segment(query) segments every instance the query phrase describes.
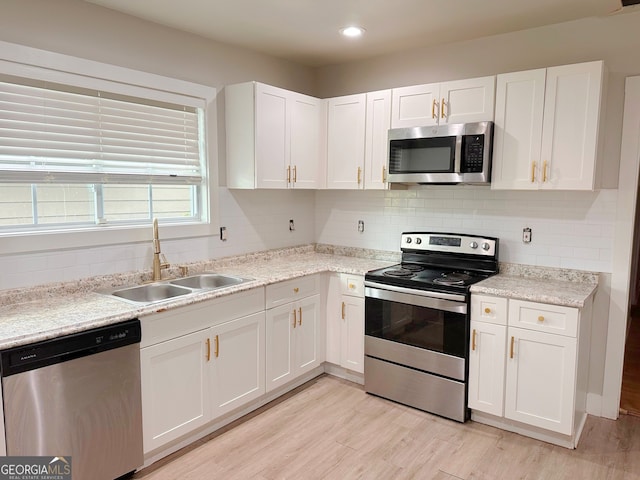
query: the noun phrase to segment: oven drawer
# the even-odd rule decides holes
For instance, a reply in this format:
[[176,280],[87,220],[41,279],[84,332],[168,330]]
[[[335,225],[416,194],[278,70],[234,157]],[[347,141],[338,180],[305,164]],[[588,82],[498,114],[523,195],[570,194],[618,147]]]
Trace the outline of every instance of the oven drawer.
[[517,300],[509,300],[509,324],[510,326],[573,337],[577,336],[579,314],[579,310],[576,308]]
[[390,362],[401,364],[412,368],[431,372],[435,374],[461,381],[465,381],[465,360],[466,359],[430,350],[366,335],[365,336],[365,356],[374,357],[386,360]]
[[398,365],[366,356],[365,361],[365,391],[375,395],[461,422],[467,420],[468,412],[466,405],[465,384]]
[[471,319],[474,321],[479,321],[503,325],[507,325],[508,302],[506,298],[472,294],[471,299]]

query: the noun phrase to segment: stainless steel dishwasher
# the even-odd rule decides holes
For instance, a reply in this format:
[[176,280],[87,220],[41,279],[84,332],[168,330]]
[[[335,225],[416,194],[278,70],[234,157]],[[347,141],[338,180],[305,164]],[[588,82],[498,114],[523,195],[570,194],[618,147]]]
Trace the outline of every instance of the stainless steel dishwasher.
[[7,456],[46,456],[71,457],[72,476],[74,480],[112,480],[134,471],[143,464],[142,427],[139,344],[141,336],[140,323],[137,319],[11,349],[1,352],[2,380],[7,450]]

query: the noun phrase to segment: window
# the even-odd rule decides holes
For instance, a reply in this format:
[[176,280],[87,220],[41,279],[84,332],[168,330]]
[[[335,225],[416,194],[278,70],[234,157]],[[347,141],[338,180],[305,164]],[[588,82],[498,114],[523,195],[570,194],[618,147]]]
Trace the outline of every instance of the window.
[[203,109],[187,105],[11,75],[1,75],[0,83],[0,231],[25,231],[95,226],[147,224],[155,217],[174,222],[198,222],[203,220],[202,204],[205,166]]

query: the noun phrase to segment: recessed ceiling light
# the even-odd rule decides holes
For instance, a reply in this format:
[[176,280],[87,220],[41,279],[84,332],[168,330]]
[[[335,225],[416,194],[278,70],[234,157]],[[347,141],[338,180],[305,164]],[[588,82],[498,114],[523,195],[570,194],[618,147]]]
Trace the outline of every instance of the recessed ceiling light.
[[344,36],[353,38],[362,36],[365,31],[365,29],[361,27],[357,26],[350,26],[340,29],[340,33]]

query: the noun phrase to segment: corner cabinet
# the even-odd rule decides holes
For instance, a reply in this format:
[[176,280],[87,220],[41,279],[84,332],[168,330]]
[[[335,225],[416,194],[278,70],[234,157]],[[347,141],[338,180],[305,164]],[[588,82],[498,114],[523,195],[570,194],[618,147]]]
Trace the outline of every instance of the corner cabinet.
[[494,116],[495,75],[477,78],[446,82],[397,88],[392,89],[391,128],[397,128],[440,125],[444,124],[486,121],[492,121]]
[[391,89],[327,99],[327,189],[388,189],[386,178],[388,130],[390,126],[391,98]]
[[329,279],[327,306],[327,336],[326,361],[332,364],[358,374],[364,374],[364,277],[360,275],[340,274],[332,274]]
[[494,142],[491,189],[537,189],[592,190],[597,187],[596,165],[605,69],[602,61],[553,67],[528,71],[503,74],[497,77]]
[[320,99],[256,82],[225,86],[225,103],[227,186],[231,188],[241,188],[245,189],[266,188],[284,189],[293,188],[315,189],[324,187],[324,169],[321,161],[323,104]]
[[472,312],[470,348],[469,406],[472,410],[472,419],[566,447],[575,449],[586,420],[586,400],[592,299],[587,300],[583,309],[472,294]]
[[319,275],[313,275],[266,286],[266,392],[271,391],[318,367],[324,360],[324,324],[320,318],[320,298]]

